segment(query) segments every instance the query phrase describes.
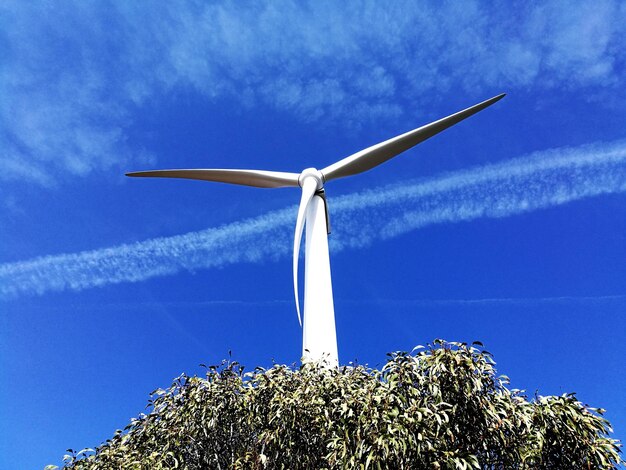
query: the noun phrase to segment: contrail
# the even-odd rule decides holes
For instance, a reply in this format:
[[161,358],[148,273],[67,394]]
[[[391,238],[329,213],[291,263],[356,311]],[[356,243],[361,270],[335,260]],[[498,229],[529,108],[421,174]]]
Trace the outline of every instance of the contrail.
[[[508,161],[442,175],[434,178],[381,187],[350,195],[330,199],[333,234],[330,240],[332,252],[366,246],[378,240],[391,238],[432,224],[467,221],[483,217],[504,217],[559,205],[589,197],[626,191],[626,140],[542,151]],[[258,262],[285,257],[290,254],[297,205],[262,215],[262,216],[201,231],[77,253],[46,256],[24,261],[0,265],[0,299],[7,300],[25,295],[40,295],[51,291],[77,290],[124,282],[135,282],[188,270],[214,268],[241,262]]]

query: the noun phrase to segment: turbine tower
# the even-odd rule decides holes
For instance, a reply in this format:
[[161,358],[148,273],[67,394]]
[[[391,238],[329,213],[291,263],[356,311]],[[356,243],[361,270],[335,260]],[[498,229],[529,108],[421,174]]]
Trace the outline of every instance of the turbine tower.
[[[506,94],[501,94],[473,106],[360,151],[322,169],[308,168],[299,173],[236,169],[180,169],[131,172],[126,176],[139,177],[159,177],[193,179],[243,185],[263,188],[300,187],[302,192],[296,222],[293,247],[293,285],[297,316],[303,331],[302,361],[321,361],[330,366],[338,366],[338,357],[328,244],[329,222],[324,186],[332,180],[365,172],[379,165],[500,100]],[[302,234],[306,225],[303,322],[301,315],[298,288],[298,261]]]

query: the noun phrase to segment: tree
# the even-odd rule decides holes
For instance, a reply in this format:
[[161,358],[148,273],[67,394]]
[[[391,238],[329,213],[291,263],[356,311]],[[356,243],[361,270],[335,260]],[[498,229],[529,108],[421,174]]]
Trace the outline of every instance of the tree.
[[427,347],[419,347],[412,353],[393,353],[381,371],[358,365],[333,370],[309,363],[297,368],[279,365],[246,373],[240,363],[228,361],[219,366],[208,367],[205,377],[180,376],[169,389],[153,391],[149,403],[150,413],[141,415],[95,450],[89,449],[66,455],[66,469],[172,469],[243,469],[282,468],[286,469],[357,468],[438,469],[609,469],[620,465],[620,442],[609,437],[611,429],[601,410],[583,404],[572,394],[529,399],[520,391],[507,388],[508,378],[496,375],[493,358],[480,344],[447,343],[439,339]]

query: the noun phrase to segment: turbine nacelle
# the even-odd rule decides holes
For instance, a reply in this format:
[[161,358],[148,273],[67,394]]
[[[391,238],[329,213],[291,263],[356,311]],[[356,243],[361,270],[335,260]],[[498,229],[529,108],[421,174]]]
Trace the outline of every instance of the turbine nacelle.
[[325,179],[321,171],[315,168],[308,168],[303,170],[298,177],[298,183],[301,188],[303,188],[305,179],[310,178],[315,180],[316,184],[316,189],[321,190],[324,186]]

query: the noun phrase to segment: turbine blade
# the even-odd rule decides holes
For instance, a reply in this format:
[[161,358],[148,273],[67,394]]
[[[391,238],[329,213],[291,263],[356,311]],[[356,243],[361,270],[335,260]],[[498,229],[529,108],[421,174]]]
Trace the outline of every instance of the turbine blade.
[[506,94],[501,94],[444,118],[395,137],[360,151],[337,162],[321,170],[325,180],[327,181],[364,172],[373,168],[446,129],[502,99]]
[[312,199],[317,188],[317,181],[312,178],[305,178],[302,183],[302,195],[297,217],[294,239],[293,260],[293,277],[294,293],[297,313],[300,326],[302,326],[302,322],[300,310],[298,287],[298,263],[301,240],[305,223],[306,212],[309,204]]
[[126,173],[127,176],[136,177],[155,177],[176,178],[193,179],[226,183],[265,188],[290,187],[295,187],[299,186],[298,181],[299,174],[293,173],[256,170],[230,169],[173,169],[171,170],[161,170],[143,171]]

